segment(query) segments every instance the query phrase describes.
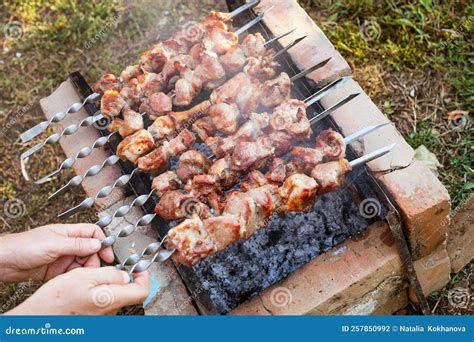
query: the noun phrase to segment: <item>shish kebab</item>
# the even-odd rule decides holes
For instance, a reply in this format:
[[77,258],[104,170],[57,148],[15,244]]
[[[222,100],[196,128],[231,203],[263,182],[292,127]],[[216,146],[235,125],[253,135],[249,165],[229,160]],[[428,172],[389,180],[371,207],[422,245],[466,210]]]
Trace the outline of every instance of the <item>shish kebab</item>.
[[[119,144],[116,155],[109,156],[101,165],[95,165],[90,168],[82,175],[75,176],[63,187],[49,197],[53,198],[71,187],[81,184],[84,178],[98,174],[104,167],[115,164],[120,159],[125,159],[139,165],[131,174],[140,171],[140,156],[149,152],[156,146],[154,137],[149,131],[142,129],[127,137]],[[277,82],[269,86],[277,88],[272,95],[272,99],[277,104],[289,98],[291,89],[291,83],[304,76],[309,72],[313,71],[325,65],[328,61],[328,59],[320,63],[299,73],[290,79],[286,73],[282,73],[274,79]],[[174,122],[179,122],[178,128],[183,126],[189,120],[193,118],[196,114],[201,112],[202,106],[198,105],[187,111],[181,112],[173,112],[168,115],[175,117]],[[244,78],[238,74],[219,87],[215,89],[211,95],[216,93],[222,96],[228,88],[227,84],[235,84],[235,80]],[[252,103],[249,108],[257,108],[261,99],[253,97],[251,94],[247,96],[247,103]],[[219,118],[224,118],[229,112],[238,113],[239,111],[231,107],[230,110],[219,112]],[[230,119],[235,121],[234,127],[240,117],[234,115]],[[233,88],[231,94],[235,99],[238,95]],[[248,106],[244,102],[241,106]],[[219,105],[226,105],[223,102]],[[159,117],[158,120],[163,117]]]
[[[231,163],[234,156],[226,156],[205,167],[200,163],[194,167],[187,164],[183,166],[180,163],[176,172],[169,171],[154,178],[152,186],[154,192],[161,197],[155,208],[155,213],[145,215],[138,219],[135,224],[130,224],[119,229],[116,234],[108,236],[102,243],[104,247],[112,245],[120,237],[128,236],[134,232],[138,226],[149,224],[157,215],[166,220],[178,220],[189,217],[191,213],[196,214],[202,218],[207,218],[210,212],[205,203],[207,203],[214,209],[214,213],[220,214],[224,208],[222,198],[224,191],[230,189],[240,180],[240,189],[246,191],[269,183],[280,186],[288,176],[294,173],[304,173],[308,166],[302,167],[300,162],[303,156],[297,152],[298,147],[294,147],[291,156],[292,161],[287,163],[275,156],[270,156],[272,161],[265,175],[258,170],[258,161],[246,171],[250,171],[245,177],[241,178],[242,170]],[[325,131],[318,135],[315,148],[306,148],[306,154],[311,154],[317,156],[308,160],[310,170],[319,164],[344,158],[346,145],[386,125],[369,126],[345,138],[338,133],[330,129]],[[102,218],[96,224],[102,227],[107,226],[117,216],[124,217],[135,203],[121,207],[112,215],[108,215]],[[123,266],[132,264],[137,257],[136,253],[126,260]],[[183,183],[186,193],[181,193],[179,189]],[[154,254],[153,248],[149,254]],[[138,205],[144,205],[143,201]],[[147,201],[143,194],[142,198]],[[153,247],[157,246],[156,242]]]
[[[128,183],[135,172],[139,170],[140,166],[147,170],[157,170],[154,166],[156,160],[160,161],[163,157],[168,158],[166,154],[166,146],[158,149],[141,158],[138,162],[139,167],[135,169],[132,173],[120,177],[115,181],[113,185],[104,187],[94,196],[87,198],[77,206],[59,215],[59,217],[67,217],[81,210],[91,207],[97,198],[102,198],[108,196],[112,191],[116,187],[122,186]],[[312,122],[317,122],[334,110],[348,102],[358,94],[352,94],[324,112],[314,117]],[[310,105],[314,103],[320,97],[316,94],[306,99],[306,102]],[[327,94],[329,89],[323,90],[325,91],[318,92],[320,96]],[[177,136],[182,136],[186,131],[190,133],[186,128]]]
[[[313,206],[318,196],[337,189],[344,180],[344,176],[354,168],[388,153],[394,148],[395,144],[391,144],[350,162],[343,158],[318,165],[311,171],[311,176],[301,173],[295,173],[288,177],[281,187],[269,184],[258,187],[246,192],[236,192],[231,194],[222,215],[208,218],[203,220],[196,215],[171,228],[165,238],[159,243],[150,244],[140,255],[148,255],[151,249],[159,249],[150,259],[142,259],[132,265],[129,273],[136,273],[144,271],[157,261],[162,262],[176,253],[175,257],[176,261],[187,266],[191,266],[210,255],[224,249],[229,245],[242,239],[247,239],[260,228],[264,228],[272,214],[296,211],[307,211]],[[167,249],[160,249],[164,242]],[[116,266],[122,269],[124,265],[120,264]]]
[[[43,141],[21,154],[22,161],[42,149],[45,145],[57,143],[62,136],[75,134],[79,128],[95,124],[106,118],[114,119],[109,126],[111,131],[118,131],[123,137],[143,128],[143,116],[146,112],[152,118],[166,111],[172,111],[171,97],[163,92],[166,85],[171,80],[174,73],[179,72],[181,76],[175,84],[180,86],[174,91],[189,102],[206,86],[210,90],[225,81],[225,71],[224,66],[231,67],[232,57],[228,57],[229,63],[220,58],[228,55],[218,56],[205,50],[203,43],[198,43],[193,56],[180,54],[172,58],[165,64],[162,72],[158,74],[144,70],[142,66],[144,62],[139,65],[129,67],[121,74],[126,80],[122,87],[121,81],[112,74],[103,75],[95,85],[96,93],[102,96],[101,103],[101,113],[84,119],[80,123],[67,126],[62,131],[51,135]],[[235,41],[230,46],[239,50],[247,52],[249,62],[248,71],[256,73],[271,69],[266,66],[272,63],[273,51],[265,56],[263,53],[266,46],[263,38],[259,33],[245,37],[242,48],[238,44],[238,39],[236,35],[230,32]],[[242,28],[238,30],[239,34],[243,32],[243,28],[247,29],[260,21],[265,13],[263,13]],[[292,32],[293,30],[268,41],[270,43]],[[117,117],[123,112],[123,120]],[[263,51],[254,48],[257,46],[262,47]],[[295,42],[287,47],[287,49],[293,47]],[[44,182],[45,177],[37,183]],[[244,57],[243,64],[248,60]],[[132,67],[135,71],[127,70]],[[253,55],[261,52],[262,55]],[[135,111],[140,110],[142,115]]]
[[[230,173],[234,174],[229,179],[237,179],[237,173],[247,171],[256,165],[263,164],[268,158],[283,155],[290,151],[294,140],[298,141],[302,138],[307,139],[312,132],[311,126],[352,99],[354,95],[338,103],[310,120],[308,120],[304,111],[296,131],[292,125],[282,125],[278,127],[272,126],[282,120],[280,107],[275,108],[273,117],[270,119],[269,113],[251,114],[251,118],[242,125],[236,133],[223,139],[232,141],[232,149],[227,142],[225,154],[217,154],[218,160],[214,162],[210,162],[215,156],[207,157],[201,153],[191,149],[181,155],[177,172],[181,181],[187,182],[203,170],[208,170],[215,175],[219,174],[224,175]],[[153,187],[149,194],[138,196],[131,204],[120,207],[111,215],[107,215],[96,223],[103,228],[112,222],[113,218],[125,216],[133,206],[142,206],[151,196],[157,187]],[[163,151],[157,150],[159,157],[154,156],[147,166],[148,171],[162,172],[169,167],[168,160]],[[355,134],[348,138],[350,142],[381,127],[379,126],[372,126],[360,131],[360,135]],[[215,186],[216,180],[201,179],[193,180],[195,184],[201,184],[203,188],[209,188]],[[235,184],[227,179],[221,187],[229,188]],[[295,100],[290,100],[280,106],[286,107],[295,104]],[[304,102],[298,101],[297,106],[304,106]],[[322,95],[326,92],[322,89],[318,93]],[[205,132],[203,136],[199,135],[204,142]],[[213,138],[206,139],[206,143]],[[188,164],[189,170],[185,169]],[[296,110],[305,108],[297,108]]]
[[[142,115],[147,114],[151,114],[155,115],[164,114],[160,111],[167,110],[171,110],[171,103],[164,93],[155,93],[150,97],[145,99],[141,106],[146,106],[140,110],[147,110],[148,112],[139,113],[129,108],[122,109],[124,119],[115,118],[113,122],[109,124],[108,129],[111,133],[106,136],[101,137],[94,141],[91,146],[84,147],[73,156],[66,159],[62,162],[58,168],[35,182],[38,184],[42,184],[61,171],[72,167],[78,159],[84,158],[90,155],[95,148],[99,148],[105,145],[114,135],[119,134],[123,138],[132,134],[139,130],[144,128]],[[246,72],[258,73],[262,69],[261,73],[272,74],[271,66],[276,66],[276,62],[272,63],[271,60],[292,47],[306,37],[302,37],[297,39],[276,53],[275,54],[271,48],[266,54],[264,48],[273,42],[291,33],[292,30],[263,43],[263,37],[260,38],[256,35],[254,39],[260,41],[258,49],[252,48],[258,53],[265,53],[265,57],[268,60],[260,65],[249,66],[253,69]],[[170,121],[163,117],[158,117],[149,129],[152,133],[155,139],[158,140],[164,135],[155,132],[162,122],[165,124]],[[22,154],[21,159],[25,159],[38,150],[36,146],[29,150]],[[68,132],[75,132],[77,129],[77,125],[72,125],[62,130]],[[169,131],[169,126],[162,129],[165,133]],[[47,144],[48,139],[37,146]],[[251,60],[259,60],[253,56]],[[254,35],[249,34],[244,41],[249,37]],[[108,165],[114,164],[111,160]],[[55,138],[53,142],[60,141]],[[112,158],[116,163],[117,159]],[[247,46],[247,51],[251,48]]]
[[[182,34],[175,38],[171,38],[154,46],[151,50],[146,51],[142,56],[141,61],[145,66],[145,69],[149,69],[146,63],[150,61],[160,64],[164,66],[165,62],[180,52],[180,50],[175,48],[182,46],[183,35]],[[66,111],[57,113],[51,118],[38,124],[20,135],[21,140],[25,142],[29,141],[43,132],[53,123],[61,121],[69,114],[75,113],[82,109],[86,104],[94,102],[102,96],[98,93],[94,93],[89,96],[81,103],[76,103],[70,106]],[[243,12],[252,8],[260,2],[259,0],[252,0],[229,13],[224,13],[212,11],[208,16],[203,19],[204,23],[208,20],[211,19],[223,21],[221,28],[226,28],[224,24]],[[157,68],[156,71],[162,71]]]

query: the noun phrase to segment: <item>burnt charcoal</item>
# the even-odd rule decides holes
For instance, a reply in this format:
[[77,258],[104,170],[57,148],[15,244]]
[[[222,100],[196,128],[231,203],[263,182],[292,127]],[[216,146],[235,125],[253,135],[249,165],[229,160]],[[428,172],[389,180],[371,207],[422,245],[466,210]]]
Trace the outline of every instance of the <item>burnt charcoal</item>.
[[273,215],[265,229],[259,229],[248,241],[240,241],[196,264],[193,269],[198,281],[205,284],[211,300],[218,312],[222,314],[226,313],[283,278],[323,252],[329,250],[349,237],[361,232],[368,226],[368,222],[359,214],[358,207],[353,201],[350,191],[341,189],[319,198],[312,211],[308,213],[290,213],[285,216]]

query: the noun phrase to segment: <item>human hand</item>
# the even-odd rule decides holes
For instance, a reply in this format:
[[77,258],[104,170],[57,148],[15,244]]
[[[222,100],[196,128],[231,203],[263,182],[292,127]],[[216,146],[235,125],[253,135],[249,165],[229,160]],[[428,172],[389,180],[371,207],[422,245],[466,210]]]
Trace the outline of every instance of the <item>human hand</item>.
[[100,267],[100,258],[108,263],[113,262],[114,256],[111,247],[101,250],[101,240],[105,238],[103,231],[98,226],[91,224],[54,224],[36,228],[25,232],[7,235],[0,238],[0,281],[7,282],[16,282],[28,280],[49,280],[59,275],[79,267]]
[[143,303],[149,293],[149,275],[148,271],[134,275],[133,283],[130,283],[130,278],[128,274],[113,267],[104,267],[100,268],[79,268],[59,276],[51,280],[38,289],[34,294],[21,304],[5,314],[10,315],[95,315],[116,314],[119,309],[124,306]]

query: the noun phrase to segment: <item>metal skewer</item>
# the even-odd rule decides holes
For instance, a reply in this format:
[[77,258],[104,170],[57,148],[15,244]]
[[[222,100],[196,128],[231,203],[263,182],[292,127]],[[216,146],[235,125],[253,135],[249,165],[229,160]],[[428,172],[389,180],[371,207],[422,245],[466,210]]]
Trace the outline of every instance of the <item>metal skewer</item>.
[[[74,177],[64,186],[58,190],[53,194],[48,199],[52,199],[63,193],[63,192],[72,187],[80,185],[85,178],[91,176],[95,176],[100,172],[107,166],[113,165],[118,162],[118,159],[113,157],[117,155],[113,155],[108,158],[113,159],[106,162],[102,163],[102,165],[95,165],[88,169],[83,175],[79,175]],[[313,66],[304,71],[299,73],[296,78],[294,76],[291,81],[295,81],[298,79],[303,77],[308,74],[308,70],[314,71],[315,70],[322,67],[327,63],[329,59],[326,60],[316,65],[317,66]],[[136,168],[131,172],[133,173],[138,171],[138,168]],[[302,38],[299,38],[298,41],[301,41]],[[65,212],[59,216],[61,217]]]
[[[19,135],[22,142],[27,142],[41,134],[52,124],[61,121],[69,114],[77,113],[79,111],[88,103],[92,103],[100,98],[102,94],[93,93],[81,102],[74,103],[65,111],[56,113],[48,120],[43,121]],[[254,7],[260,3],[260,0],[253,0],[237,8],[230,13],[230,18],[233,18],[241,13]],[[239,35],[252,27],[262,20],[265,14],[269,9],[236,31],[235,34]],[[282,35],[278,38],[271,41],[272,42],[277,39],[279,39],[294,31],[294,29],[287,33]],[[35,152],[34,150],[30,155]],[[28,158],[26,157],[21,159]]]
[[[129,274],[142,272],[146,270],[155,262],[164,262],[172,256],[175,250],[161,249],[163,243],[167,237],[167,235],[161,242],[149,244],[140,254],[133,254],[128,257],[120,264],[116,265],[117,268],[122,269],[126,266],[131,266]],[[396,144],[392,144],[381,148],[349,162],[352,168],[362,165],[387,154],[392,151]],[[144,259],[145,256],[150,255],[155,249],[157,250],[151,259]],[[141,259],[137,258],[141,254]],[[361,132],[357,132],[358,136]],[[159,248],[155,247],[159,245]],[[380,129],[381,125],[378,126]]]
[[[135,224],[130,224],[118,230],[118,232],[114,236],[110,236],[103,240],[102,246],[105,247],[112,245],[116,241],[118,237],[125,237],[131,235],[135,231],[137,227],[149,224],[158,214],[146,214],[138,219]],[[140,202],[144,204],[155,190],[153,188],[149,195],[142,195],[137,197],[130,205],[121,207],[112,215],[105,216],[101,221],[102,224],[96,223],[102,228],[111,223],[114,217],[123,217],[129,212],[132,206],[138,206],[139,200],[141,198]],[[347,145],[358,139],[375,131],[391,123],[389,122],[384,124],[368,126],[358,131],[343,139],[344,144]],[[136,200],[138,204],[134,204]]]

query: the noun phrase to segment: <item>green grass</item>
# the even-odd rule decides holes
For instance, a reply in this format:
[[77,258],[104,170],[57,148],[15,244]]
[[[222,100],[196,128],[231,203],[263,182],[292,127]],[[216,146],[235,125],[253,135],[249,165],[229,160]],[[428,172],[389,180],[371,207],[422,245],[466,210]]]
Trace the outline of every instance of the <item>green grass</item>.
[[[473,184],[474,136],[472,113],[474,106],[473,36],[474,22],[474,5],[468,1],[444,1],[437,4],[432,0],[409,1],[390,0],[386,1],[354,0],[340,1],[321,1],[301,0],[302,5],[308,10],[339,50],[355,69],[356,78],[379,106],[395,123],[413,149],[424,145],[437,156],[443,166],[439,171],[440,178],[449,191],[455,208],[471,193]],[[455,110],[463,110],[468,112],[461,126],[457,127],[446,118],[446,114]],[[407,95],[410,89],[415,89],[415,97]]]

